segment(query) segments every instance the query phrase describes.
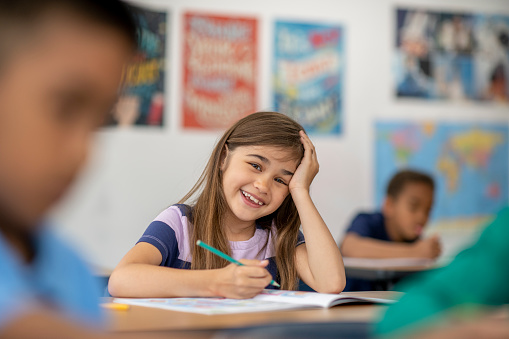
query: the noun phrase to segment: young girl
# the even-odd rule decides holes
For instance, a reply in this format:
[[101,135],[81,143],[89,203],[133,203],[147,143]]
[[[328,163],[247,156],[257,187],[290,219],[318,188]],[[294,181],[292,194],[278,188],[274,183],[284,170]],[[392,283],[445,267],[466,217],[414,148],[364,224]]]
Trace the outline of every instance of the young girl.
[[[309,187],[319,168],[315,148],[301,126],[283,114],[271,112],[258,112],[243,118],[226,131],[216,146],[200,179],[180,203],[165,210],[151,223],[139,241],[125,256],[112,273],[109,284],[109,292],[115,297],[163,297],[218,296],[230,298],[250,298],[261,292],[273,278],[283,289],[296,289],[299,277],[314,290],[324,293],[340,293],[345,285],[345,273],[339,249],[312,201],[309,192]],[[241,261],[245,266],[232,264],[195,245],[199,239]],[[196,196],[191,205],[182,205]],[[304,234],[299,231],[300,224]]]

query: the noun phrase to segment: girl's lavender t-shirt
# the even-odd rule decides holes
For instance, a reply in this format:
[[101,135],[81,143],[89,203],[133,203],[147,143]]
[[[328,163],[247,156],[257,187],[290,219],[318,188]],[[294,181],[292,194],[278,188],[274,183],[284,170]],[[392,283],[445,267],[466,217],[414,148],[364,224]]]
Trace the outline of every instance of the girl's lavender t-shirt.
[[[171,206],[159,214],[150,224],[138,242],[145,242],[153,245],[161,252],[162,258],[160,265],[173,268],[189,269],[192,258],[190,245],[189,222],[188,218],[191,211],[190,206],[179,204]],[[271,274],[274,280],[278,282],[277,267],[275,259],[275,252],[273,235],[276,231],[272,232],[257,227],[254,236],[248,240],[244,241],[230,241],[231,255],[234,259],[248,259],[269,260],[268,270]],[[299,231],[296,246],[303,244],[305,242],[303,234]],[[267,247],[263,248],[268,237]],[[270,284],[267,288],[271,288]]]

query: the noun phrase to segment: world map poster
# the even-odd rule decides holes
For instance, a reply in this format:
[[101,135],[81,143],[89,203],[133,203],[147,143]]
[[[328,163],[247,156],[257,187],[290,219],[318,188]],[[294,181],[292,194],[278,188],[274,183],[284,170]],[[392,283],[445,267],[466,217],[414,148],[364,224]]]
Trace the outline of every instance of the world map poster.
[[508,195],[509,175],[508,160],[509,148],[508,144],[509,129],[507,124],[485,123],[421,123],[377,122],[376,126],[375,161],[376,170],[375,181],[375,198],[377,206],[381,206],[385,195],[386,186],[393,175],[402,168],[410,168],[423,171],[432,175],[435,180],[435,198],[430,220],[432,225],[439,227],[477,227],[483,224],[508,204]]
[[182,89],[183,93],[183,124],[184,128],[207,129],[222,129],[228,127],[241,118],[256,111],[258,61],[257,54],[257,20],[253,18],[201,14],[197,13],[186,13],[184,17],[184,43],[183,68],[184,76]]

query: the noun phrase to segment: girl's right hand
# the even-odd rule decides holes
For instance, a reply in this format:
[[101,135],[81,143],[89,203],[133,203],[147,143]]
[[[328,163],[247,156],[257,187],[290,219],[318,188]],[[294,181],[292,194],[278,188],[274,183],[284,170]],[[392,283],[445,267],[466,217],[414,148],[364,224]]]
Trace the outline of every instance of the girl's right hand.
[[244,259],[239,261],[246,266],[240,266],[235,264],[231,264],[221,269],[216,270],[216,273],[213,285],[214,293],[215,294],[222,297],[236,299],[245,299],[254,297],[270,284],[272,277],[265,267],[268,265],[268,260],[248,260]]

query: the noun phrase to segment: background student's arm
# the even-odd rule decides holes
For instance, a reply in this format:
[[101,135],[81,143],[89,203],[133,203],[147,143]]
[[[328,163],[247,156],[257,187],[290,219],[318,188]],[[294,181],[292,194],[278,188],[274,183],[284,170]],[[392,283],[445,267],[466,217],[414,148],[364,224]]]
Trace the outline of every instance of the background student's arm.
[[301,132],[301,137],[305,150],[305,154],[290,183],[290,192],[297,208],[300,218],[306,243],[296,248],[296,266],[298,273],[302,280],[317,292],[326,293],[338,293],[343,290],[346,282],[344,268],[341,255],[339,249],[330,232],[315,206],[309,194],[309,187],[313,179],[318,172],[318,163],[314,147],[307,135]]
[[124,257],[117,266],[111,276],[108,287],[110,293],[116,297],[196,297],[221,296],[231,298],[250,298],[261,292],[270,282],[272,278],[269,272],[264,268],[268,263],[267,261],[249,260],[239,260],[247,266],[239,266],[232,264],[220,269],[208,270],[196,270],[178,269],[159,266],[162,260],[161,252],[154,246],[148,243],[140,242],[133,247]]
[[371,258],[429,258],[434,259],[440,255],[440,244],[437,235],[426,239],[419,240],[413,243],[406,243],[385,241],[361,236],[354,232],[350,232],[346,234],[341,246],[341,253],[346,257]]

